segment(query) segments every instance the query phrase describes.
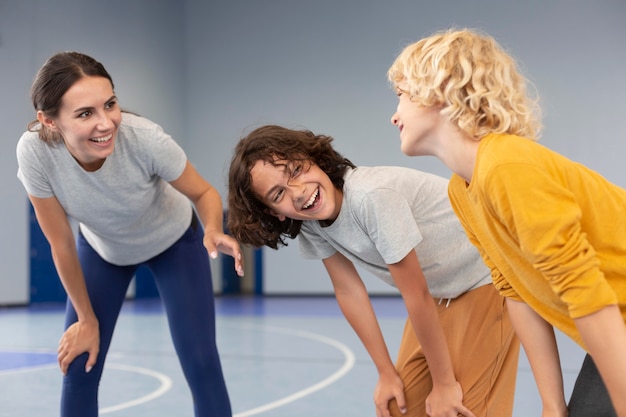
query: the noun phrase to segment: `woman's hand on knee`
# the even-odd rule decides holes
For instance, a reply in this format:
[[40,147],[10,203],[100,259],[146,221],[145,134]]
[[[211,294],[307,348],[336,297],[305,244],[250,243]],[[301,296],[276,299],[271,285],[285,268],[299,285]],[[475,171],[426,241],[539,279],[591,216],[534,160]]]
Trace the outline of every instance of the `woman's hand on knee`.
[[57,358],[62,373],[66,375],[69,366],[74,360],[78,356],[83,353],[87,352],[89,356],[86,363],[85,372],[89,372],[96,363],[99,347],[100,340],[98,323],[85,323],[78,321],[69,326],[59,341],[58,354]]

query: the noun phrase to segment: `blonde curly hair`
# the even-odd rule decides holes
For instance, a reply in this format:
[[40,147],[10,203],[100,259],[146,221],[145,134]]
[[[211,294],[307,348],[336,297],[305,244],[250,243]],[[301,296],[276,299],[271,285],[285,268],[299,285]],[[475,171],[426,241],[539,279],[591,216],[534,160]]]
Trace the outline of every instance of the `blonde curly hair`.
[[532,85],[520,72],[514,59],[491,37],[469,29],[457,30],[450,29],[430,36],[408,46],[400,53],[388,71],[388,80],[396,90],[400,84],[407,87],[412,101],[427,107],[442,107],[441,113],[448,117],[450,121],[472,137],[479,139],[490,133],[508,133],[535,140],[539,139],[541,128],[541,113],[538,97],[529,97],[527,87]]

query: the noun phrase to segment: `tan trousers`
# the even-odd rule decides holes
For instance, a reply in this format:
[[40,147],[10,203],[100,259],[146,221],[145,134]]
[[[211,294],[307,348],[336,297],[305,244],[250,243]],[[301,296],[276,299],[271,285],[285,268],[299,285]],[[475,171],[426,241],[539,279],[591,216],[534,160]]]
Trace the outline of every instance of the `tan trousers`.
[[[478,417],[508,417],[512,415],[519,351],[519,343],[509,319],[504,297],[499,295],[493,285],[486,285],[454,299],[446,306],[448,300],[436,301],[441,325],[446,337],[456,377],[463,389],[464,395],[463,403]],[[389,405],[393,416],[414,417],[426,416],[425,409],[425,401],[433,387],[427,363],[410,321],[407,319],[396,365],[405,386],[405,394],[408,410],[406,414],[400,414],[394,399]]]

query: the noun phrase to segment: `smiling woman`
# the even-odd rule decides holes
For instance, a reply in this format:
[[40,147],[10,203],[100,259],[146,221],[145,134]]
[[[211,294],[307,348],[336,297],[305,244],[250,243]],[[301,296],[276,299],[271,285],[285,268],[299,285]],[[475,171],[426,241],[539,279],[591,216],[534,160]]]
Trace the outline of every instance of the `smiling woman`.
[[[215,312],[208,254],[216,258],[218,250],[235,257],[235,267],[241,276],[243,269],[239,244],[223,232],[221,199],[214,187],[201,177],[187,159],[184,151],[159,125],[147,119],[120,110],[111,77],[99,62],[81,53],[67,52],[54,55],[40,69],[31,88],[31,95],[37,118],[19,140],[17,147],[18,175],[27,192],[42,230],[50,245],[56,269],[68,296],[65,330],[58,347],[58,362],[64,377],[60,416],[94,417],[98,415],[98,388],[117,318],[131,280],[140,267],[145,266],[153,273],[171,326],[171,332],[183,370],[192,393],[196,416],[231,416],[231,408],[215,341]],[[79,223],[77,241],[69,221],[70,217]]]
[[122,119],[121,111],[117,103],[117,99],[113,92],[113,85],[107,78],[96,76],[87,76],[76,81],[65,93],[60,107],[56,117],[50,117],[42,110],[37,110],[37,118],[41,125],[53,132],[59,132],[67,149],[77,162],[87,171],[93,172],[99,169],[109,155],[113,152],[115,139],[118,127]]

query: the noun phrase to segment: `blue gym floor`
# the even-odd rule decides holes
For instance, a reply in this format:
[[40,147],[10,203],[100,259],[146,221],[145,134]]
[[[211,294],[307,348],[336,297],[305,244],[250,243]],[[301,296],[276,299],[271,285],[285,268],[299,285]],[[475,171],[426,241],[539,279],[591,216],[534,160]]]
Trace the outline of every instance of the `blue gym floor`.
[[[333,297],[292,297],[218,296],[216,300],[218,344],[235,417],[306,417],[311,416],[376,417],[372,397],[377,375],[368,355],[343,317]],[[122,311],[107,361],[100,392],[100,414],[115,417],[193,417],[191,401],[170,340],[166,321],[159,300],[129,301]],[[0,417],[58,416],[61,378],[56,361],[56,347],[63,326],[63,305],[54,304],[0,309]],[[397,350],[406,315],[402,301],[398,296],[372,298],[390,351],[394,355]],[[541,416],[540,403],[528,364],[522,350],[518,379],[514,417]],[[563,367],[566,395],[570,393],[584,354],[582,350],[562,335],[557,333]]]

